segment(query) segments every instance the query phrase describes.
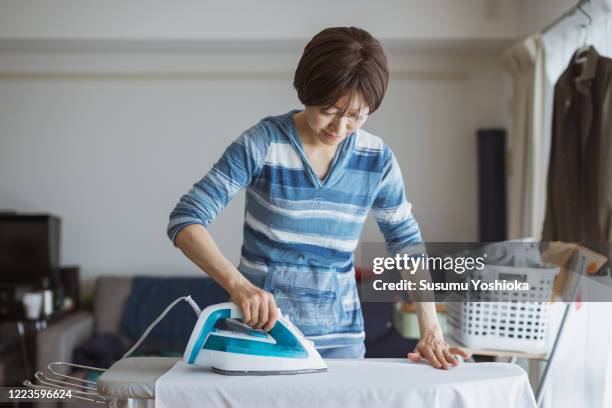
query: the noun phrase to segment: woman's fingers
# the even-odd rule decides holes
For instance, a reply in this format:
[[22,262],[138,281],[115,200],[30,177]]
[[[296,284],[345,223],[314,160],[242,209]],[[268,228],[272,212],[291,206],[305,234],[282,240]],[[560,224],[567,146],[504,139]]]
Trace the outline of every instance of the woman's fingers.
[[278,318],[278,312],[273,295],[251,284],[240,287],[231,293],[231,300],[240,307],[242,314],[242,319],[244,323],[254,328],[259,329],[265,328],[269,330],[274,326]]
[[456,365],[459,363],[457,360],[450,351],[448,347],[445,347],[443,351],[444,356],[446,360],[449,364]]
[[276,323],[278,319],[278,310],[273,296],[271,295],[269,296],[268,305],[268,309],[269,317],[267,322],[263,328],[266,332],[272,329]]
[[243,321],[246,323],[250,321],[251,320],[250,303],[246,302],[242,302],[240,306],[242,311],[243,317]]
[[407,353],[407,357],[412,361],[414,362],[418,362],[420,361],[422,357],[420,353],[417,351],[413,351],[415,352]]
[[446,360],[442,347],[439,347],[434,349],[434,353],[438,361],[443,369],[448,369],[448,363]]
[[470,355],[466,352],[460,348],[456,347],[452,347],[448,350],[454,355],[459,355],[466,359],[470,358]]
[[423,348],[419,350],[421,354],[426,360],[430,362],[430,364],[437,368],[441,368],[443,366],[442,365],[438,360],[432,348],[428,347],[423,347]]
[[254,326],[254,328],[259,329],[261,329],[264,325],[264,324],[268,322],[269,316],[269,306],[267,301],[264,301],[260,303],[259,312],[259,320]]
[[470,357],[464,350],[454,347],[444,347],[437,349],[435,349],[430,346],[422,346],[418,349],[415,349],[413,352],[407,353],[407,358],[414,362],[418,362],[425,358],[433,367],[448,369],[449,364],[458,365],[459,361],[453,356],[460,355],[466,359]]
[[252,327],[254,327],[259,321],[260,305],[258,301],[257,301],[255,297],[250,303],[251,320],[245,321],[245,323],[246,323]]
[[243,322],[256,329],[262,329],[268,331],[272,329],[277,322],[279,313],[273,295],[262,290],[257,291],[249,294],[240,304],[243,316]]

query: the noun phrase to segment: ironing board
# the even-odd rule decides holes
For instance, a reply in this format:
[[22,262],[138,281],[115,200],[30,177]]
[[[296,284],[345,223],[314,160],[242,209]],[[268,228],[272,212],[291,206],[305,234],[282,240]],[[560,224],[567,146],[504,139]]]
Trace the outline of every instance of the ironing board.
[[99,377],[97,381],[97,389],[99,394],[105,397],[115,398],[119,399],[150,400],[155,400],[155,384],[157,379],[170,370],[181,358],[172,357],[129,357],[118,361],[114,364]]
[[98,392],[103,396],[116,398],[120,401],[130,401],[130,406],[151,406],[154,400],[156,408],[164,408],[194,406],[264,406],[269,407],[354,406],[417,406],[463,408],[495,407],[534,408],[536,404],[525,372],[516,365],[504,363],[465,363],[446,371],[435,369],[424,363],[416,364],[404,359],[328,359],[329,372],[323,373],[279,376],[247,377],[224,376],[214,373],[206,368],[188,365],[176,358],[132,357],[117,362],[98,379]]

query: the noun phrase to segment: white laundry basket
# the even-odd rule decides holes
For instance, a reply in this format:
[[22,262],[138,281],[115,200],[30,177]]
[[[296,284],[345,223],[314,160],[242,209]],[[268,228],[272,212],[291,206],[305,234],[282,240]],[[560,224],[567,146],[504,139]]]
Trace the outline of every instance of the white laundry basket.
[[[541,353],[545,351],[549,319],[549,308],[555,276],[559,273],[559,267],[535,268],[486,265],[482,272],[475,272],[471,277],[487,282],[507,280],[512,281],[516,280],[529,283],[530,291],[505,291],[490,292],[486,294],[469,292],[467,301],[449,302],[447,306],[448,314],[447,318],[449,334],[466,347],[515,351],[530,353]],[[474,298],[481,300],[496,299],[487,301],[468,301]]]

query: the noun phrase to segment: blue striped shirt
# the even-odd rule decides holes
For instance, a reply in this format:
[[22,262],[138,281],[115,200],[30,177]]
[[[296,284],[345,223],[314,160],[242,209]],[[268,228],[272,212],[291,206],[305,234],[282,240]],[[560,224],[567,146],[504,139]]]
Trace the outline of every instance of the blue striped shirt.
[[295,110],[279,116],[267,117],[241,135],[227,149],[211,170],[182,197],[170,215],[168,234],[173,241],[180,230],[190,224],[209,225],[240,189],[246,189],[246,202],[241,259],[238,268],[250,281],[272,293],[279,308],[319,348],[344,346],[363,341],[364,334],[363,320],[354,273],[354,254],[368,211],[372,209],[390,255],[395,255],[413,243],[422,242],[420,231],[405,195],[403,179],[397,161],[390,148],[379,138],[361,129],[351,134],[339,144],[327,176],[321,181],[309,164],[293,120]]

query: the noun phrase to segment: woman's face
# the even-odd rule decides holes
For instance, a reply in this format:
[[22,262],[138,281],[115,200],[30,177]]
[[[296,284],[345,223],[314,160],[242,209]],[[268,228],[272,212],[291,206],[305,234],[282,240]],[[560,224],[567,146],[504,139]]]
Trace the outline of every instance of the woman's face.
[[365,104],[362,98],[359,94],[355,94],[350,103],[344,115],[340,115],[341,108],[346,104],[349,96],[345,96],[339,99],[332,107],[325,110],[321,107],[317,106],[307,106],[304,111],[306,120],[312,134],[315,139],[327,145],[333,146],[337,145],[344,140],[347,136],[356,131],[365,123],[369,113],[369,109]]

